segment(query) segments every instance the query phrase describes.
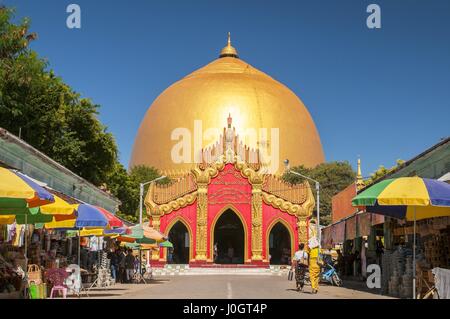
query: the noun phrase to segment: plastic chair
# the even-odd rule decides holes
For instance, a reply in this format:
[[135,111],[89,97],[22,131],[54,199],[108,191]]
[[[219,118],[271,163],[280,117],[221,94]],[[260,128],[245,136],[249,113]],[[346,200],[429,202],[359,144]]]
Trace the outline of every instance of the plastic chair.
[[65,269],[48,269],[46,272],[46,276],[48,281],[52,284],[52,290],[51,288],[50,298],[53,298],[54,294],[55,293],[59,292],[58,293],[62,292],[63,296],[63,298],[66,298],[67,294],[67,286],[63,285],[66,279],[69,275]]

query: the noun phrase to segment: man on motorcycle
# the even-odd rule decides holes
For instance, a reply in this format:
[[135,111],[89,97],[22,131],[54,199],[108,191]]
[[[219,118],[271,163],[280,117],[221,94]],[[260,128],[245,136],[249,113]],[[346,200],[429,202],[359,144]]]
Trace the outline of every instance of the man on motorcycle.
[[295,251],[294,257],[292,263],[292,268],[295,269],[296,287],[299,292],[303,289],[305,278],[305,274],[306,270],[308,267],[309,258],[308,254],[305,250],[305,246],[302,242],[300,245],[299,243],[299,249],[296,253]]

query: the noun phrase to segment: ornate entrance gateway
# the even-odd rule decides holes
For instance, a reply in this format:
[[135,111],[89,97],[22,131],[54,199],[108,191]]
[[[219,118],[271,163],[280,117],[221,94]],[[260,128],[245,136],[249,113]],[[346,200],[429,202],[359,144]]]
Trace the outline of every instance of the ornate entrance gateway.
[[173,249],[168,249],[167,254],[167,262],[175,264],[189,264],[189,253],[190,247],[189,233],[187,228],[181,221],[177,221],[171,228],[169,232],[168,237],[169,241],[173,244]]
[[[261,159],[262,153],[257,149],[251,149],[244,145],[231,126],[232,120],[229,116],[228,124],[219,140],[210,147],[201,151],[202,162],[190,171],[175,174],[165,173],[174,181],[167,185],[151,184],[145,200],[148,215],[154,228],[167,235],[176,220],[183,220],[189,234],[190,251],[188,263],[192,266],[199,266],[215,263],[242,263],[266,267],[269,263],[270,247],[270,235],[274,238],[273,242],[274,262],[285,263],[286,258],[290,258],[299,242],[306,242],[308,238],[308,224],[315,202],[308,182],[295,185],[288,184],[275,175],[267,174]],[[167,249],[163,248],[152,252],[152,264],[157,267],[167,263]],[[219,259],[215,260],[214,245],[217,241]]]
[[277,265],[287,265],[291,263],[291,258],[292,252],[296,250],[292,245],[291,235],[287,227],[281,222],[276,222],[270,231],[268,238],[269,243],[268,243],[270,259],[270,264]]
[[234,210],[228,209],[220,216],[215,224],[213,241],[215,251],[217,248],[217,254],[214,261],[215,263],[224,264],[244,264],[245,238],[244,226]]

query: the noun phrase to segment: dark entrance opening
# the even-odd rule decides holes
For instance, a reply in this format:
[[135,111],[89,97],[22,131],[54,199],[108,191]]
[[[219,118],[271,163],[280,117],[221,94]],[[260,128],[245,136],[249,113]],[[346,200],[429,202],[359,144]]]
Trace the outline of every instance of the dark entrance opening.
[[270,264],[277,265],[286,265],[290,264],[291,260],[291,240],[290,235],[288,230],[282,223],[278,222],[272,229],[269,236],[269,244]]
[[244,227],[240,219],[233,211],[229,209],[220,216],[216,223],[214,230],[214,246],[217,246],[217,256],[215,256],[215,263],[222,264],[243,264],[244,260],[245,238]]
[[169,232],[168,237],[169,241],[173,244],[173,248],[167,248],[167,263],[172,264],[189,264],[189,248],[190,241],[188,229],[186,227],[182,222],[178,221],[172,227]]

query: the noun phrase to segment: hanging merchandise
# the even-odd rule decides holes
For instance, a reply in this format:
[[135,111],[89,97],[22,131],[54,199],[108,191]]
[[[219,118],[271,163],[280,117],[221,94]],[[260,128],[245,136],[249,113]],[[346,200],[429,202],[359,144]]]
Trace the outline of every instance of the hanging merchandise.
[[5,241],[9,242],[12,242],[14,240],[16,233],[16,224],[15,222],[12,224],[7,226],[8,231],[7,240]]

